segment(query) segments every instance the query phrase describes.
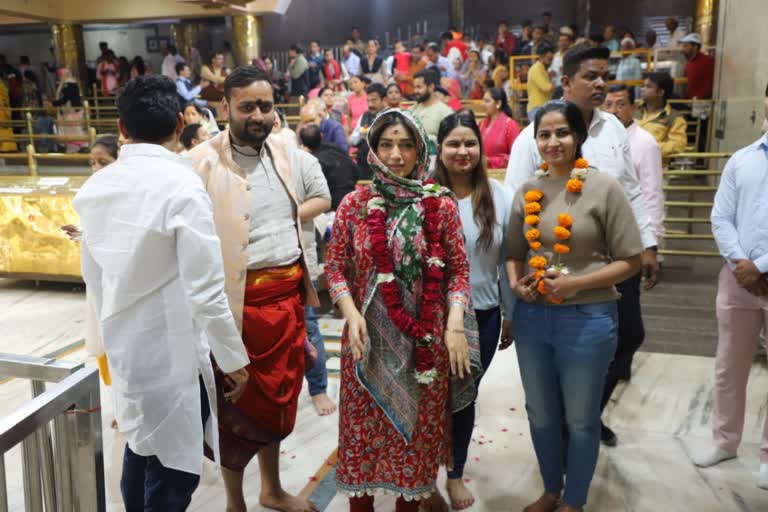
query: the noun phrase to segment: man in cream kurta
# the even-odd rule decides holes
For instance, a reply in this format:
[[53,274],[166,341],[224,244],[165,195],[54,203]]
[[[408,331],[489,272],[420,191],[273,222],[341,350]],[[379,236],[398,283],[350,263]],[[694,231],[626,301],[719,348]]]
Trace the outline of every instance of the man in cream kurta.
[[173,81],[163,76],[151,76],[131,80],[118,100],[121,133],[134,142],[123,146],[118,160],[91,177],[77,194],[74,204],[82,223],[82,273],[92,301],[111,370],[118,427],[127,439],[121,486],[126,512],[186,510],[202,470],[203,422],[210,404],[212,414],[208,423],[208,444],[218,453],[215,384],[209,353],[213,354],[220,368],[240,383],[235,389],[242,394],[248,373],[243,369],[249,360],[227,302],[220,245],[215,230],[210,198],[187,162],[173,152],[182,126]]
[[[227,494],[227,510],[244,512],[247,508],[243,491],[243,471],[252,457],[258,454],[262,486],[260,496],[261,505],[272,509],[309,512],[317,509],[308,501],[288,494],[282,487],[279,476],[280,441],[291,432],[294,424],[298,397],[303,382],[305,329],[304,305],[318,306],[319,302],[304,258],[295,185],[292,150],[300,153],[301,165],[319,165],[312,156],[281,144],[280,140],[267,138],[274,124],[273,90],[268,75],[253,66],[243,66],[233,71],[226,79],[224,111],[231,128],[190,152],[197,173],[201,176],[213,203],[216,228],[221,240],[229,302],[251,359],[248,371],[252,378],[243,399],[223,415],[220,423],[222,468]],[[271,287],[269,293],[262,288],[265,282]]]

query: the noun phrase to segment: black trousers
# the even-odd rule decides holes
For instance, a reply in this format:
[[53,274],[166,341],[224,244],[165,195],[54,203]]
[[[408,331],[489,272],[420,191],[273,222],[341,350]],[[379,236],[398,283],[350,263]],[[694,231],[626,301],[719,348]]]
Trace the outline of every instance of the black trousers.
[[618,302],[618,342],[615,356],[609,368],[606,378],[602,400],[602,410],[606,406],[619,380],[628,379],[630,375],[633,358],[645,339],[645,332],[642,317],[640,299],[641,273],[638,274],[616,285],[621,297]]

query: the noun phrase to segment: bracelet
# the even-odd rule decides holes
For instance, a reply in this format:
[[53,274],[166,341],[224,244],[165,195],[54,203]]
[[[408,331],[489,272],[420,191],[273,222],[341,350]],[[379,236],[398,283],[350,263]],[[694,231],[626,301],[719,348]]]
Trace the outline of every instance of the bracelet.
[[460,334],[464,334],[466,330],[462,329],[450,329],[450,328],[446,330],[448,332]]

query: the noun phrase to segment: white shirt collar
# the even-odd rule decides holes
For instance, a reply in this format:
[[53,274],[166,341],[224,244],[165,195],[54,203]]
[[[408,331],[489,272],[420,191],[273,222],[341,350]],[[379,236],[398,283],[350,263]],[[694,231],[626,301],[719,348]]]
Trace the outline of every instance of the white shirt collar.
[[138,156],[143,157],[157,157],[169,159],[176,159],[180,158],[178,154],[170,151],[164,147],[158,144],[144,143],[130,143],[122,146],[120,149],[119,159]]

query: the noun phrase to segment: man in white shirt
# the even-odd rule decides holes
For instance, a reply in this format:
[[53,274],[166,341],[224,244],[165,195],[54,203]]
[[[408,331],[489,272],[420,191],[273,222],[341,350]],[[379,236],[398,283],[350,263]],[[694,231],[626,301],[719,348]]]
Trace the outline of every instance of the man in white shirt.
[[185,59],[180,55],[179,55],[175,46],[171,45],[164,50],[164,58],[162,62],[161,69],[162,75],[166,76],[172,80],[175,81],[178,77],[176,69],[177,64],[185,63]]
[[[623,84],[618,84],[610,87],[603,107],[603,111],[615,115],[627,130],[634,167],[637,174],[646,208],[650,216],[654,233],[658,241],[664,234],[664,221],[665,217],[663,183],[662,156],[661,148],[652,135],[641,127],[634,121],[635,107],[634,87],[629,87]],[[604,409],[620,379],[630,376],[633,357],[645,339],[638,336],[619,336],[615,357],[609,369],[603,394],[602,407]],[[607,434],[612,431],[607,427],[603,426]],[[653,284],[646,280],[646,288]]]
[[679,22],[675,17],[668,17],[665,21],[666,28],[668,29],[670,36],[667,43],[667,48],[674,49],[679,48],[680,44],[680,40],[686,35],[686,30],[682,27],[680,27]]
[[456,78],[458,77],[456,70],[452,63],[448,58],[441,55],[439,46],[435,43],[431,43],[426,50],[426,56],[428,60],[427,69],[434,68],[439,72],[441,77]]
[[360,58],[357,54],[352,51],[352,47],[348,44],[343,47],[342,52],[342,63],[345,68],[350,76],[358,76],[360,72]]
[[[567,52],[564,57],[562,84],[564,93],[563,100],[573,102],[581,109],[588,127],[589,135],[582,148],[584,156],[592,167],[616,177],[624,189],[632,207],[641,233],[645,249],[642,254],[643,272],[616,286],[622,296],[618,303],[619,323],[619,338],[626,338],[618,344],[639,346],[644,338],[644,331],[640,306],[640,289],[641,275],[646,279],[645,289],[651,289],[657,283],[658,265],[656,254],[657,242],[632,159],[626,129],[615,116],[598,110],[606,98],[606,83],[609,73],[608,63],[610,52],[607,48],[578,47]],[[513,144],[504,183],[514,192],[526,181],[533,177],[542,160],[537,148],[534,133],[535,123],[531,123],[522,131]],[[606,428],[603,432],[603,441],[609,444],[616,444],[615,435]],[[629,378],[624,373],[620,378]]]
[[[714,445],[693,456],[693,462],[700,467],[708,467],[736,457],[744,426],[747,383],[750,375],[758,336],[768,328],[768,231],[765,226],[768,215],[768,135],[764,134],[757,141],[735,153],[726,164],[715,199],[711,217],[713,234],[725,264],[720,273],[717,293],[718,345],[715,366],[714,405],[712,413],[712,428]],[[768,490],[768,417],[764,421],[760,450],[760,465],[757,480],[757,487]],[[768,120],[768,86],[765,101],[765,115]]]
[[174,83],[164,76],[149,76],[132,79],[118,98],[119,131],[132,142],[123,146],[117,161],[90,177],[73,201],[82,223],[82,272],[95,312],[109,362],[115,396],[117,425],[128,440],[124,456],[121,490],[127,511],[185,511],[199,482],[202,466],[204,429],[218,461],[217,398],[210,352],[233,387],[223,397],[234,402],[240,398],[248,381],[248,357],[228,304],[220,245],[215,231],[211,203],[202,183],[185,160],[174,153],[183,124]]

